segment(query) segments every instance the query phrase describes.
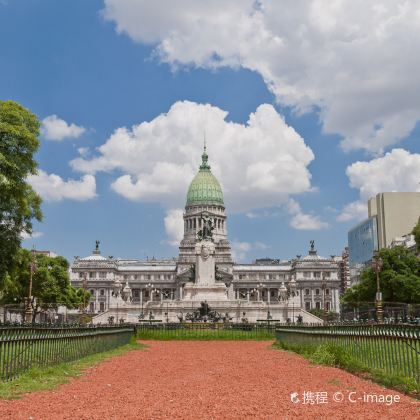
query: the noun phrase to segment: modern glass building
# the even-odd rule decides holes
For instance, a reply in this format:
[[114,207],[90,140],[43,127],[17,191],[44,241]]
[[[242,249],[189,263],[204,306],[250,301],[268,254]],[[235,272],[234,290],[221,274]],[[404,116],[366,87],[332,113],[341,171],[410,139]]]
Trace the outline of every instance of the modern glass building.
[[348,232],[349,260],[350,266],[363,265],[370,261],[372,258],[374,251],[378,250],[378,242],[377,221],[376,217],[370,217],[357,225]]

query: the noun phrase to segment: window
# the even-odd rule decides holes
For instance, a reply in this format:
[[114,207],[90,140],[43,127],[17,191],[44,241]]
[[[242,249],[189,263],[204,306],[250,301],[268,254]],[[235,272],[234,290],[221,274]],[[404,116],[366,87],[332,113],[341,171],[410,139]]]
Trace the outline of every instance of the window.
[[89,278],[91,279],[96,278],[96,272],[89,272]]
[[104,302],[100,302],[100,312],[104,312],[105,308],[105,303]]
[[310,278],[311,277],[311,273],[309,272],[303,272],[303,277],[306,278]]
[[313,272],[313,277],[316,278],[320,278],[321,277],[321,273],[319,272]]
[[331,273],[329,272],[324,272],[323,275],[325,278],[330,278],[331,277]]
[[89,310],[90,312],[94,312],[94,302],[91,302],[89,306]]
[[275,291],[271,291],[271,297],[275,297]]
[[320,302],[316,302],[316,309],[320,309]]
[[92,289],[90,290],[89,291],[91,295],[91,297],[94,297],[95,295],[95,291]]
[[319,295],[319,289],[316,289],[315,292],[316,295]]
[[310,295],[310,289],[305,289],[305,295],[308,295],[306,296]]
[[329,295],[330,294],[330,290],[328,289],[325,290],[326,295]]
[[134,279],[137,280],[139,276],[136,274],[135,276],[134,274]]
[[325,310],[326,309],[328,311],[330,311],[330,302],[326,302]]
[[123,276],[124,280],[128,280],[129,276],[127,275],[125,275]]
[[105,290],[104,289],[100,289],[100,296],[104,296],[105,294]]
[[309,302],[305,302],[305,308],[308,312],[311,308],[311,303]]
[[84,273],[83,272],[79,272],[79,278],[82,279],[84,278]]
[[243,274],[239,274],[239,279],[241,280],[246,278],[247,277]]
[[133,292],[134,298],[139,298],[139,290],[134,290]]
[[103,271],[99,272],[99,278],[102,278],[100,279],[106,278],[107,273],[105,272],[101,272]]

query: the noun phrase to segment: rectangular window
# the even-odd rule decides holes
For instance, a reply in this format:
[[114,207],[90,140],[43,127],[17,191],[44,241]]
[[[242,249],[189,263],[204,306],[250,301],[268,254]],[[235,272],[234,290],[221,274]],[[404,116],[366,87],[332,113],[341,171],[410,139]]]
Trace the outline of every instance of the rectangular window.
[[325,278],[330,278],[331,277],[331,273],[329,272],[324,272],[323,275]]
[[100,295],[103,296],[105,295],[105,290],[104,289],[100,289]]
[[330,294],[330,290],[328,289],[325,290],[326,295],[329,295]]
[[330,311],[330,302],[326,302],[326,310],[329,311]]
[[320,309],[320,302],[316,302],[316,309]]
[[310,294],[310,289],[305,289],[305,295],[309,296]]
[[311,308],[311,303],[309,302],[305,302],[305,308],[308,312]]
[[304,278],[310,278],[311,277],[311,273],[309,272],[304,272],[303,275]]
[[313,277],[316,278],[320,278],[321,277],[321,273],[319,272],[313,272]]
[[94,311],[94,302],[91,302],[89,306],[89,311],[93,313]]
[[104,302],[100,302],[100,312],[104,312],[105,308],[105,303]]
[[99,272],[99,278],[103,279],[106,278],[106,274],[108,273],[105,272]]
[[319,291],[320,293],[319,289],[316,289],[315,292],[316,295],[319,295]]
[[96,272],[89,272],[89,278],[92,279],[96,278]]

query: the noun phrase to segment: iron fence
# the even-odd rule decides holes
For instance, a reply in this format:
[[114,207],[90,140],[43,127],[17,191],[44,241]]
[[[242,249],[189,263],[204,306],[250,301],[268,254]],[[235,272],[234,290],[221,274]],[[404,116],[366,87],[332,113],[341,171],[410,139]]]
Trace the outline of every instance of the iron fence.
[[87,326],[83,327],[77,326],[62,326],[18,325],[20,326],[0,326],[0,381],[5,381],[15,378],[32,367],[47,366],[75,360],[90,354],[106,351],[128,343],[132,336],[134,331],[132,326]]
[[137,330],[137,336],[142,339],[171,340],[249,340],[275,339],[275,324],[271,323],[260,323],[260,324],[246,323],[154,323],[144,322],[136,326]]
[[323,344],[333,344],[340,347],[354,360],[358,361],[366,367],[372,368],[396,375],[414,379],[420,386],[420,327],[407,325],[384,325],[342,325],[320,326],[281,326],[276,328],[276,339],[287,344],[317,346]]

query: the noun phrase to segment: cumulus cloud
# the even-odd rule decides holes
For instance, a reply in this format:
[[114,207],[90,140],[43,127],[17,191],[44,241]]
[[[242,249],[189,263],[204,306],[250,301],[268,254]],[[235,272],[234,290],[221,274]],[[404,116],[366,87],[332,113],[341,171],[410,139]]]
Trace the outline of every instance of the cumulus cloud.
[[227,122],[227,112],[213,106],[184,101],[173,104],[168,113],[159,115],[153,120],[136,125],[131,128],[118,128],[103,145],[99,146],[97,155],[89,159],[80,156],[71,162],[73,169],[86,173],[93,174],[99,171],[118,171],[122,173],[112,182],[112,188],[127,199],[159,202],[167,209],[183,207],[188,186],[196,173],[201,159],[204,130],[208,141],[209,161],[213,172],[222,184],[227,207],[234,212],[249,212],[253,209],[274,206],[287,202],[289,195],[312,191],[308,166],[314,158],[312,151],[294,129],[286,124],[283,117],[270,105],[261,105],[250,115],[246,124]]
[[79,180],[75,180],[71,179],[66,181],[56,174],[49,174],[44,171],[39,170],[37,175],[30,175],[28,178],[29,183],[33,186],[34,190],[46,201],[60,201],[64,199],[68,199],[80,201],[84,201],[96,197],[96,184],[95,177],[91,175],[85,175]]
[[385,154],[384,156],[367,161],[359,161],[354,163],[347,167],[346,173],[350,182],[350,186],[359,190],[360,200],[346,205],[338,218],[339,221],[345,221],[353,219],[360,220],[367,217],[367,206],[366,201],[370,198],[381,192],[409,192],[420,191],[420,154],[411,153],[403,149],[394,149],[390,152]]
[[312,214],[304,213],[301,208],[299,203],[293,199],[289,199],[287,206],[289,213],[292,217],[290,222],[290,226],[295,229],[300,230],[319,230],[324,229],[329,227],[328,223],[321,220],[320,217]]
[[367,206],[366,202],[358,200],[350,203],[344,206],[341,212],[337,217],[337,221],[344,222],[352,220],[357,220],[357,221],[366,219],[368,214]]
[[34,239],[42,237],[44,234],[44,233],[39,231],[35,231],[30,234],[26,233],[28,232],[23,232],[21,233],[21,237],[23,240]]
[[254,250],[258,251],[265,250],[269,248],[269,246],[261,242],[257,241],[252,243],[248,242],[242,242],[237,240],[233,240],[231,244],[232,253],[232,257],[235,262],[240,262],[245,261],[248,253]]
[[84,127],[75,125],[74,123],[69,124],[64,120],[60,118],[56,115],[50,115],[42,120],[41,133],[45,139],[50,140],[56,141],[60,141],[69,138],[77,138],[81,136],[86,130]]
[[154,45],[156,54],[160,60],[174,67],[185,66],[216,68],[224,66],[249,69],[260,74],[279,102],[291,106],[298,113],[318,110],[325,133],[339,133],[342,137],[342,147],[347,150],[360,148],[376,153],[400,141],[410,133],[420,116],[418,93],[420,86],[420,55],[415,53],[420,42],[420,2],[413,0],[355,0],[351,1],[297,0],[292,2],[284,0],[241,0],[230,2],[215,0],[210,2],[179,0],[175,9],[171,0],[158,0],[153,2],[125,0],[105,0],[104,18],[115,23],[117,32],[127,34],[136,42]]
[[171,209],[167,211],[164,221],[165,228],[168,238],[166,242],[172,246],[178,246],[183,236],[184,231],[183,210],[181,209]]

